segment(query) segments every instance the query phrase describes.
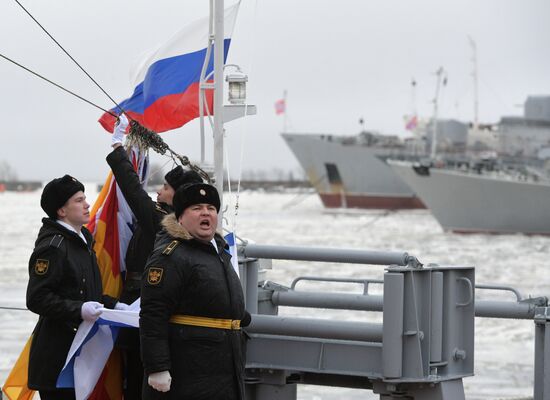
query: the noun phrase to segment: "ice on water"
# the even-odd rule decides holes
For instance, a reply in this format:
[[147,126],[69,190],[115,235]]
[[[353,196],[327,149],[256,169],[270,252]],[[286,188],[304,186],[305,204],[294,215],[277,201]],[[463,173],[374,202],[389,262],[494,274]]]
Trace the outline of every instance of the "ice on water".
[[[240,194],[236,230],[238,235],[262,244],[278,244],[395,251],[406,251],[425,263],[476,265],[476,283],[489,283],[514,286],[524,295],[548,295],[550,291],[550,276],[547,272],[550,238],[519,235],[490,236],[486,235],[459,235],[444,233],[426,210],[386,212],[382,211],[326,211],[315,195],[305,196],[291,193],[279,194],[256,192],[244,192]],[[467,399],[511,399],[533,395],[534,322],[530,321],[476,319],[475,377],[464,379]],[[24,307],[27,276],[27,264],[43,215],[39,205],[40,192],[24,193],[0,193],[0,306]],[[379,266],[341,265],[329,263],[307,263],[274,260],[272,270],[265,271],[268,279],[288,286],[296,276],[310,275],[382,279],[384,268]],[[30,312],[0,309],[0,384],[4,381],[36,321],[36,316]],[[310,400],[343,399],[375,399],[379,396],[360,390],[306,386],[299,388],[299,398]],[[376,313],[344,312],[329,310],[313,310],[315,317],[353,320],[380,321],[382,316]],[[348,284],[318,284],[317,289],[339,291],[355,290],[360,293],[362,288]],[[495,294],[487,292],[481,295],[515,300],[512,294]],[[296,315],[304,310],[291,308],[281,308],[281,314]],[[94,185],[87,185],[87,195],[92,202],[97,194]],[[231,224],[235,213],[231,204],[227,213]],[[225,200],[234,203],[234,197]]]

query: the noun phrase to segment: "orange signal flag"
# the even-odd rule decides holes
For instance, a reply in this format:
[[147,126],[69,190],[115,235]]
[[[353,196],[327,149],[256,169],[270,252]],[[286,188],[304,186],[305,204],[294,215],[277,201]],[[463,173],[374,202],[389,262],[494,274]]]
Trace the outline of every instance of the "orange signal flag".
[[27,341],[22,351],[10,373],[2,389],[2,391],[8,400],[31,400],[36,392],[28,388],[28,367],[30,351],[30,346],[32,342],[32,334]]

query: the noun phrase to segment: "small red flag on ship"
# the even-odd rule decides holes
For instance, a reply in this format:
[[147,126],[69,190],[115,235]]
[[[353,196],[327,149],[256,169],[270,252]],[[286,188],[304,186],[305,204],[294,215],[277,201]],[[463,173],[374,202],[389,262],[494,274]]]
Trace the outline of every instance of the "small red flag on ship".
[[283,114],[285,111],[286,104],[285,99],[281,99],[277,101],[276,101],[274,105],[275,107],[275,111],[277,115]]

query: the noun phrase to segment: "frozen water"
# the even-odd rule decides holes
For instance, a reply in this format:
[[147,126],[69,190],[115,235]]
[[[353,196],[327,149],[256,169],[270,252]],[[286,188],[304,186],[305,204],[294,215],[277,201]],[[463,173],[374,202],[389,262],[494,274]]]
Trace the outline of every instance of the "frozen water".
[[[547,271],[550,238],[519,235],[488,236],[484,235],[459,235],[444,233],[427,210],[389,212],[379,211],[326,211],[315,196],[302,197],[293,193],[279,194],[256,192],[244,192],[240,194],[236,230],[238,235],[262,244],[298,245],[390,251],[406,251],[425,263],[472,265],[476,266],[476,282],[515,286],[523,295],[549,295],[550,275]],[[533,395],[534,325],[532,321],[476,319],[475,377],[463,379],[468,399],[515,399]],[[27,276],[27,265],[43,214],[39,204],[40,192],[24,193],[0,193],[0,306],[24,307]],[[290,284],[295,277],[309,275],[381,279],[384,271],[383,267],[325,263],[309,263],[273,260],[273,269],[267,271],[267,279],[286,285]],[[28,311],[0,309],[0,383],[4,381],[36,321],[36,316]],[[378,399],[369,391],[301,385],[298,398],[306,400],[349,399]],[[309,310],[307,314],[322,318],[380,321],[382,316],[376,313],[342,312],[331,310]],[[325,284],[319,286],[324,290],[339,291],[362,290],[352,284]],[[511,294],[480,293],[485,298],[496,297],[514,300]],[[281,314],[298,315],[303,309],[281,308]],[[87,193],[91,201],[97,194],[94,185],[87,185]],[[234,207],[230,206],[227,213],[232,224]]]

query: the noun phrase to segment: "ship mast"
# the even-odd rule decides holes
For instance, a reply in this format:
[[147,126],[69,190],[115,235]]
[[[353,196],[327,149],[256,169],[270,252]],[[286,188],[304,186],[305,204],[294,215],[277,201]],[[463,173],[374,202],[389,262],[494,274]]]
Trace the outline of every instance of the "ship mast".
[[434,107],[432,123],[432,132],[431,153],[430,155],[432,160],[434,160],[436,155],[437,147],[437,129],[438,107],[438,101],[440,89],[443,78],[445,71],[441,66],[436,72],[437,78],[436,89],[434,98],[433,103],[434,103]]
[[468,35],[469,42],[472,49],[472,63],[473,65],[472,74],[474,90],[474,114],[473,127],[474,133],[477,133],[479,126],[479,119],[478,115],[479,111],[478,96],[478,82],[477,59],[477,47],[475,41]]

